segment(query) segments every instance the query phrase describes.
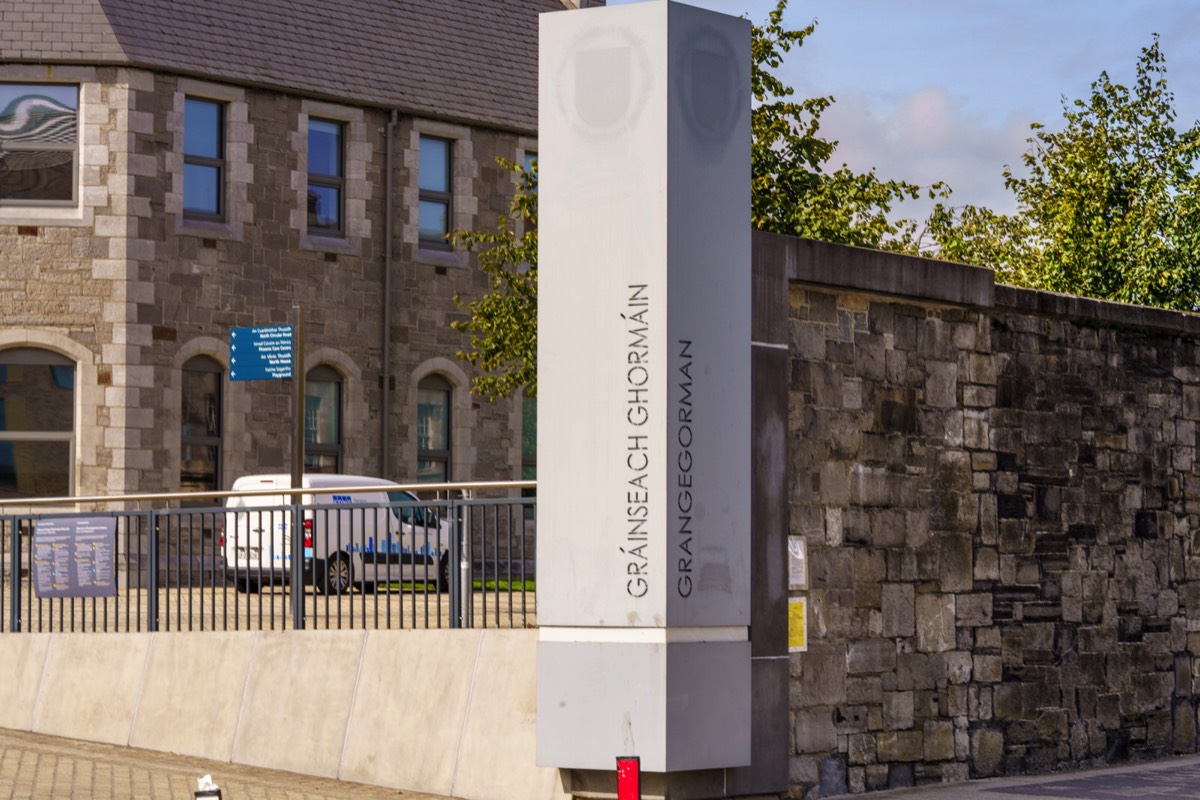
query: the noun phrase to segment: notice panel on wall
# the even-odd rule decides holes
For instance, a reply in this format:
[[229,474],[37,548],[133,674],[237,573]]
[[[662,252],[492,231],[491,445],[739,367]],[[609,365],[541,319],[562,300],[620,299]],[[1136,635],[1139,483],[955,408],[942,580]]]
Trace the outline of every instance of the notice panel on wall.
[[116,519],[109,517],[42,519],[36,522],[33,540],[32,566],[34,591],[38,598],[108,597],[117,595],[115,572],[116,560]]
[[808,642],[807,597],[789,598],[788,611],[788,636],[789,652],[803,652],[808,650]]
[[801,536],[788,536],[789,566],[789,589],[808,589],[807,549],[805,539]]

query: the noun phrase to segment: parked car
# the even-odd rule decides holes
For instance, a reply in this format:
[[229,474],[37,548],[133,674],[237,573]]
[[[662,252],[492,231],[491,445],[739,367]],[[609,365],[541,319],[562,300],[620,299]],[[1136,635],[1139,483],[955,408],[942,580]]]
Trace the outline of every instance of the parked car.
[[[373,477],[349,475],[305,474],[302,482],[304,579],[328,595],[349,592],[353,586],[407,581],[433,583],[440,592],[448,589],[451,524],[410,492],[398,489],[393,482]],[[279,494],[228,497],[222,534],[227,574],[239,589],[253,591],[265,583],[280,583],[290,580],[292,552],[290,474],[242,476],[233,483],[233,491],[275,489]],[[363,491],[343,491],[355,487],[380,487]]]

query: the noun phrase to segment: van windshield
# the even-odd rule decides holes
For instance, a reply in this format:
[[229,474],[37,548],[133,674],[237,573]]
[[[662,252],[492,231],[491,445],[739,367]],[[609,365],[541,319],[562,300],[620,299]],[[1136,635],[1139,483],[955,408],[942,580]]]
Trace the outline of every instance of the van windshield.
[[[392,506],[393,514],[406,524],[421,526],[437,526],[437,517],[433,510],[417,505]],[[415,496],[405,491],[388,491],[388,497],[390,502],[394,504],[399,503],[414,503],[419,502]]]

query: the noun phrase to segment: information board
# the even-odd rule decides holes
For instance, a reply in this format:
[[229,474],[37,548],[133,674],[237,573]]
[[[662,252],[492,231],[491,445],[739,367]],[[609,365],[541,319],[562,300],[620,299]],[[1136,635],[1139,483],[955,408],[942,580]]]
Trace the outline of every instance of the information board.
[[111,597],[117,595],[115,574],[116,556],[116,520],[111,517],[39,519],[35,526],[33,544],[33,578],[35,594],[40,598],[96,597]]
[[293,334],[291,325],[231,328],[230,347],[230,380],[286,379],[292,377],[293,348],[292,344]]

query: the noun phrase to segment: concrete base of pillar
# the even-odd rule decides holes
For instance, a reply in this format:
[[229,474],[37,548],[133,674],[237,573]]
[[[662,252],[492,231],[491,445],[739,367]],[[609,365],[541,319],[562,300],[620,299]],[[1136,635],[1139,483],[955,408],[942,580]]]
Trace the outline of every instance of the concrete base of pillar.
[[547,641],[554,629],[543,629],[538,646],[538,713],[537,764],[570,769],[614,770],[617,756],[639,756],[644,773],[669,772],[744,766],[751,764],[751,662],[749,641],[663,641],[663,630],[646,630],[645,641]]

